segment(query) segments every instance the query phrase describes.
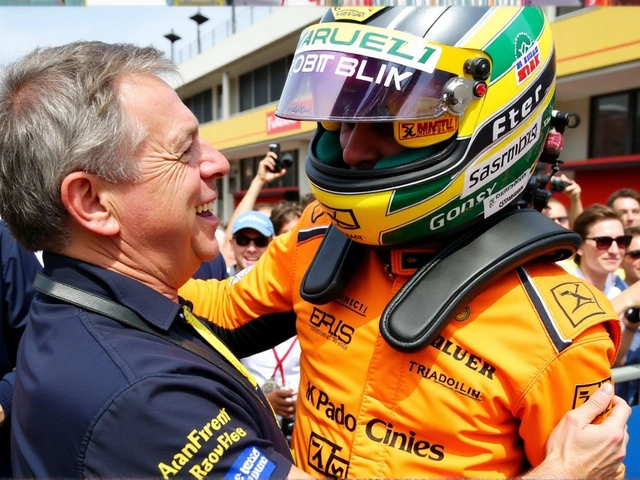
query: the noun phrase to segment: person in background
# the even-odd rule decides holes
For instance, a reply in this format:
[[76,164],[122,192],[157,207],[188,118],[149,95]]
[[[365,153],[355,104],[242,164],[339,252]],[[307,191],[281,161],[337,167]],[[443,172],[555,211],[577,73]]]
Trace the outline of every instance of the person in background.
[[582,238],[583,242],[576,254],[575,259],[576,268],[571,273],[585,280],[602,292],[611,300],[621,293],[620,289],[615,286],[615,272],[620,266],[625,252],[631,241],[631,237],[626,235],[620,218],[617,213],[610,208],[600,204],[593,204],[586,208],[576,220],[574,230]]
[[636,226],[640,226],[640,194],[635,190],[628,188],[622,188],[612,193],[607,200],[607,205],[615,211],[621,218],[625,227]]
[[227,159],[199,136],[199,122],[164,78],[177,76],[177,66],[156,48],[97,42],[77,42],[66,45],[35,50],[2,69],[0,82],[0,214],[16,238],[27,250],[43,250],[45,276],[36,276],[36,293],[18,352],[12,419],[12,462],[15,477],[30,478],[237,478],[305,478],[305,474],[294,466],[291,452],[268,402],[237,356],[256,353],[256,344],[274,346],[295,333],[293,321],[265,318],[239,334],[200,321],[177,291],[203,263],[219,254],[215,233],[219,220],[211,213],[218,195],[215,183],[230,171]]
[[[550,197],[547,202],[547,206],[542,210],[542,214],[546,216],[562,227],[570,230],[571,228],[567,210],[564,204],[556,198]],[[574,260],[574,256],[555,262],[565,270],[571,272],[578,268]]]
[[272,213],[274,207],[274,203],[264,202],[259,202],[254,204],[252,210],[259,212],[268,217],[270,217]]
[[299,202],[288,201],[282,200],[284,201],[277,202],[274,206],[270,216],[276,235],[280,235],[288,232],[292,230],[302,214],[303,209]]
[[229,265],[230,266],[235,264],[235,259],[230,244],[226,240],[226,226],[221,223],[216,230],[216,239],[220,248],[220,256],[223,258],[227,271],[226,275],[228,276]]
[[578,183],[565,175],[566,174],[562,173],[552,176],[548,188],[557,195],[565,195],[569,200],[569,211],[557,197],[550,197],[546,207],[541,212],[551,218],[560,225],[566,228],[572,228],[573,224],[584,209],[582,205],[582,189]]
[[633,341],[638,326],[630,324],[626,317],[626,312],[631,308],[640,308],[640,284],[629,288],[626,284],[616,285],[616,277],[615,272],[619,269],[625,254],[630,245],[632,239],[631,235],[626,234],[620,216],[612,209],[602,204],[593,204],[586,208],[576,221],[574,230],[584,240],[575,257],[575,269],[568,271],[576,276],[585,280],[605,294],[613,306],[622,323],[622,333],[620,346],[615,363],[616,367],[621,365]]
[[624,255],[621,265],[625,273],[625,280],[628,285],[632,285],[640,280],[640,226],[630,226],[625,229],[625,234],[631,236],[631,242]]
[[42,267],[35,254],[24,249],[12,236],[4,221],[0,220],[0,250],[2,273],[0,285],[0,293],[2,297],[2,311],[0,336],[2,340],[0,346],[0,478],[9,478],[13,477],[11,466],[10,443],[12,402],[15,378],[16,357],[19,343],[28,320],[28,313],[35,291],[32,284],[37,272],[41,271]]
[[[320,23],[304,30],[293,63],[300,65],[321,55],[329,62],[323,69],[291,69],[275,114],[291,120],[318,122],[306,162],[306,173],[318,202],[309,206],[291,233],[277,237],[252,268],[228,283],[191,280],[180,290],[197,311],[224,328],[243,329],[266,312],[295,310],[302,352],[300,387],[292,443],[298,466],[317,476],[366,478],[407,477],[475,477],[512,478],[517,476],[590,477],[595,473],[581,460],[544,473],[553,427],[602,383],[609,383],[620,334],[620,322],[603,295],[548,261],[529,262],[534,254],[526,255],[510,271],[457,303],[448,301],[480,266],[496,264],[496,251],[510,246],[533,224],[566,239],[561,229],[519,200],[547,143],[550,128],[561,120],[552,113],[555,88],[555,61],[552,31],[540,8],[511,9],[505,17],[490,11],[450,7],[433,16],[425,9],[381,8],[357,19],[329,8]],[[527,46],[506,55],[503,45],[521,44],[523,28],[535,40],[536,69],[522,69]],[[519,159],[492,170],[496,152],[516,151]],[[576,308],[583,288],[592,302],[601,304],[601,310]],[[339,69],[356,71],[356,61],[367,75],[334,75]],[[337,46],[330,41],[358,36],[367,40]],[[449,307],[451,315],[431,316],[440,304]],[[498,233],[507,218],[518,224],[511,231]],[[390,67],[386,81],[371,81]],[[567,282],[574,288],[554,292],[554,288]],[[530,253],[532,249],[519,242],[515,249]],[[392,53],[401,41],[403,54]],[[409,59],[406,52],[421,52]]]
[[571,229],[571,227],[567,210],[563,203],[559,200],[553,197],[550,197],[547,203],[547,205],[542,211],[543,214],[564,228]]
[[237,261],[234,257],[234,249],[231,243],[231,239],[233,235],[233,226],[236,219],[242,214],[251,211],[256,211],[268,217],[271,215],[273,204],[262,202],[256,203],[257,200],[264,186],[285,175],[286,173],[286,168],[282,168],[279,172],[274,172],[276,156],[274,152],[268,151],[264,158],[259,162],[257,171],[242,199],[235,209],[229,221],[225,230],[225,239],[221,244],[221,251],[227,261],[227,266],[229,275],[234,276],[234,271],[233,267]]
[[229,268],[229,272],[230,276],[235,275],[246,268],[255,264],[264,252],[275,235],[274,228],[268,216],[253,210],[243,213],[236,217],[231,228],[232,235],[231,240],[231,245],[236,264]]
[[569,228],[571,228],[576,219],[582,212],[584,208],[581,199],[581,187],[577,182],[571,179],[565,174],[561,173],[558,178],[564,183],[565,187],[561,193],[567,197],[570,202],[570,206],[568,214],[567,214],[569,222]]
[[300,204],[303,210],[310,204],[314,202],[316,199],[315,200],[315,195],[312,193],[308,193],[306,194],[300,198]]

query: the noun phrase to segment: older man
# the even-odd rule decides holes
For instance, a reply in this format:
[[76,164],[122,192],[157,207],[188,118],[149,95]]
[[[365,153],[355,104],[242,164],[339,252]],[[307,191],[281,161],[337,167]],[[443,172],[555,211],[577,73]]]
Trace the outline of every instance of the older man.
[[[253,379],[213,331],[198,321],[176,291],[204,262],[219,254],[215,234],[219,221],[210,211],[218,195],[214,182],[229,171],[225,157],[198,136],[198,121],[161,76],[175,73],[175,66],[156,49],[94,42],[81,42],[32,52],[5,69],[0,94],[0,212],[19,241],[32,250],[44,249],[45,275],[36,279],[37,294],[18,357],[13,421],[14,475],[21,477],[190,477],[223,476],[278,478],[304,476],[295,466],[272,411]],[[293,333],[282,327],[261,332],[261,341],[276,344],[284,338],[269,338],[269,331]],[[240,343],[227,335],[230,345],[248,345],[238,353],[253,353],[246,339]]]

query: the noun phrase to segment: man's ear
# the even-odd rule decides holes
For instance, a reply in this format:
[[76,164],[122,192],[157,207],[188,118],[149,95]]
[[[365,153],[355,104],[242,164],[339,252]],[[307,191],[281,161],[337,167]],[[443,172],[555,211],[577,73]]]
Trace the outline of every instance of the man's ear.
[[105,183],[93,175],[85,172],[73,172],[63,179],[61,187],[61,198],[65,207],[78,224],[89,231],[106,236],[116,235],[120,230],[119,223],[112,213],[108,199],[111,193],[105,187]]

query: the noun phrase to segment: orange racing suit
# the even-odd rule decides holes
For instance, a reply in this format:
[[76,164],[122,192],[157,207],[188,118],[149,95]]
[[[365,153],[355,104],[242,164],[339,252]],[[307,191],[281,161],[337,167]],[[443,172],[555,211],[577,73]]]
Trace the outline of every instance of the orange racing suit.
[[[178,292],[193,303],[195,312],[227,327],[236,328],[267,312],[296,310],[297,332],[301,348],[301,379],[292,444],[298,467],[317,476],[372,478],[407,477],[515,477],[544,460],[547,437],[566,412],[584,402],[601,383],[612,381],[610,368],[618,350],[621,325],[608,300],[598,290],[550,263],[529,263],[496,280],[462,310],[428,346],[414,353],[402,353],[390,347],[380,335],[379,320],[386,305],[416,269],[408,268],[413,252],[392,250],[389,264],[373,249],[368,249],[343,294],[325,305],[311,305],[300,298],[300,283],[328,226],[328,219],[316,202],[307,208],[292,233],[275,238],[258,263],[227,282],[192,280]],[[424,299],[425,309],[429,309],[429,298]]]

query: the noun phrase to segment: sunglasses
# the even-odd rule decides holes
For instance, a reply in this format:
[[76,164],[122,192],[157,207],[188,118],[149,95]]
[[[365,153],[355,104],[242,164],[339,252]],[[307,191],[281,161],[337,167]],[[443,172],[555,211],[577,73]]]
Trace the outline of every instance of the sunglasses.
[[613,238],[608,236],[585,238],[585,240],[594,240],[596,243],[596,248],[600,250],[606,250],[610,248],[613,242],[616,242],[618,248],[622,249],[626,249],[630,244],[632,240],[632,235],[624,235],[616,238]]
[[263,248],[267,246],[270,242],[270,237],[260,236],[254,238],[246,236],[239,235],[233,237],[236,244],[242,247],[247,247],[252,241],[257,248]]
[[640,250],[633,250],[628,252],[624,255],[631,257],[630,258],[634,260],[640,259]]

